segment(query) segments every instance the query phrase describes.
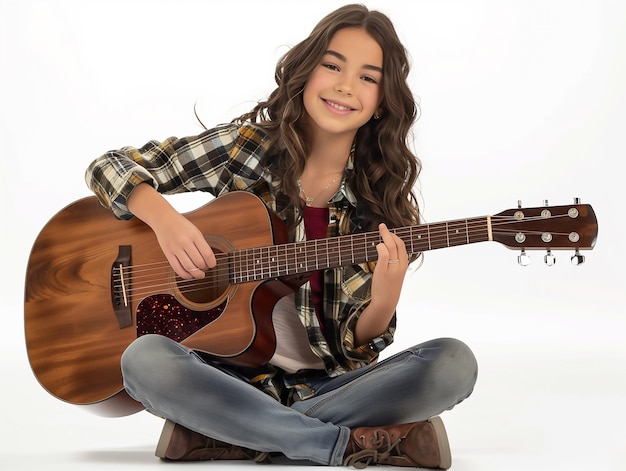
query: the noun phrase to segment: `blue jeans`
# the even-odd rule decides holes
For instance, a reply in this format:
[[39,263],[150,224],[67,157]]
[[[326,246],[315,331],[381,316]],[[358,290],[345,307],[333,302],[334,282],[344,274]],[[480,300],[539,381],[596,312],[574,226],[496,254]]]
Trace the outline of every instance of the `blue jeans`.
[[350,429],[359,426],[376,426],[425,420],[453,407],[471,394],[476,380],[477,366],[474,355],[464,343],[448,338],[432,340],[408,349],[373,365],[332,378],[316,379],[311,385],[316,394],[313,398],[298,402],[289,407],[282,404],[237,376],[208,362],[191,350],[163,336],[145,335],[135,340],[127,349],[122,358],[122,369],[126,391],[149,411],[202,434],[223,441],[262,452],[279,452],[293,460],[308,460],[321,464],[340,465],[349,439]]

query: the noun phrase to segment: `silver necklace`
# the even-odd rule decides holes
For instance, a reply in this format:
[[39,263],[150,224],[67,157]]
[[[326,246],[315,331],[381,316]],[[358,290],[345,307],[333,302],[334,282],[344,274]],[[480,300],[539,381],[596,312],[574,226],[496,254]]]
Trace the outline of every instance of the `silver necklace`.
[[297,180],[297,185],[302,196],[304,196],[306,206],[312,206],[313,202],[322,194],[326,191],[337,181],[338,177],[335,177],[332,181],[325,186],[318,194],[312,197],[308,196],[305,191],[303,187],[300,179]]

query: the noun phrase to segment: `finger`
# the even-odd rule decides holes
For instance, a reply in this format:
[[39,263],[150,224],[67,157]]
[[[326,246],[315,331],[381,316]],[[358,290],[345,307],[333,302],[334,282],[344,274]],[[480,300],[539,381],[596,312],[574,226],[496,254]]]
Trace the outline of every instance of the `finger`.
[[171,267],[178,276],[184,279],[190,279],[194,276],[183,266],[178,257],[174,256],[169,256],[171,257],[167,257]]
[[396,259],[398,254],[398,243],[396,239],[400,239],[390,232],[385,223],[381,223],[379,226],[379,230],[381,237],[382,241],[386,248],[391,259]]
[[376,245],[376,248],[378,256],[378,260],[379,264],[387,264],[387,263],[390,258],[389,250],[385,244],[386,243],[380,243]]
[[216,266],[216,258],[214,253],[212,249],[203,237],[200,243],[196,243],[195,248],[199,257],[198,262],[196,266],[205,270]]
[[405,244],[403,240],[395,234],[390,231],[384,223],[379,226],[380,233],[384,245],[387,250],[388,256],[387,263],[392,264],[398,264],[403,265],[408,264],[408,257]]
[[205,273],[204,269],[199,267],[185,251],[182,255],[177,258],[176,268],[173,263],[172,266],[177,274],[184,279],[189,279],[193,278],[200,279],[205,277]]
[[201,235],[195,238],[190,245],[185,251],[191,262],[191,265],[182,264],[186,267],[186,271],[191,274],[195,278],[204,278],[206,270],[207,270],[216,266],[216,256],[204,237]]
[[215,267],[216,263],[216,259],[213,251],[208,243],[202,234],[198,232],[198,234],[192,239],[184,250],[189,257],[193,265],[193,266],[187,268],[197,267],[201,270],[206,271],[207,269]]

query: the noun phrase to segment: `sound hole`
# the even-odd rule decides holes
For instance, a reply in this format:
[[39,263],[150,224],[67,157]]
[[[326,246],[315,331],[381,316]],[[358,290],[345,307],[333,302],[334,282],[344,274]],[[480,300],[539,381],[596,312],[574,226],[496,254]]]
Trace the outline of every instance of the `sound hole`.
[[230,284],[230,270],[228,252],[232,251],[234,247],[225,239],[214,236],[207,240],[211,246],[216,256],[217,261],[217,265],[205,272],[205,278],[201,279],[184,280],[176,276],[175,279],[175,294],[180,303],[190,309],[199,310],[210,309],[223,303],[236,290],[236,286]]
[[186,300],[192,304],[199,305],[209,303],[222,298],[229,288],[229,272],[226,263],[226,258],[222,257],[218,257],[218,259],[223,258],[223,261],[213,268],[208,270],[205,274],[205,278],[198,280],[186,280],[178,279],[177,284],[179,291]]

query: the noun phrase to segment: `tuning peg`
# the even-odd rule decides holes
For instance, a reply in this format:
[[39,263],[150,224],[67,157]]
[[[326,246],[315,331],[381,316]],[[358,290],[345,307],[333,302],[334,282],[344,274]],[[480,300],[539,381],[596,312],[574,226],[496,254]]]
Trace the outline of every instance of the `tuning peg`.
[[551,266],[555,265],[556,261],[556,259],[554,255],[552,254],[550,248],[549,250],[548,248],[547,253],[544,257],[544,261],[547,266]]
[[526,253],[524,249],[522,249],[520,254],[518,257],[518,264],[522,266],[528,266],[530,263],[530,258]]
[[576,249],[575,253],[571,258],[571,263],[574,265],[580,265],[584,263],[585,261],[585,256],[581,254],[580,253],[578,249]]

